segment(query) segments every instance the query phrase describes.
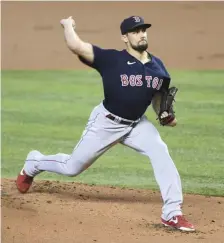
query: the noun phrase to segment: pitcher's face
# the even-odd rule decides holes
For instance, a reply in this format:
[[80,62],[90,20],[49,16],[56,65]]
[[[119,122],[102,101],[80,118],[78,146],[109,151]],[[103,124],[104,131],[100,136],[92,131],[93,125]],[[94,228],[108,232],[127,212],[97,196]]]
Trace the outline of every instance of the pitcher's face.
[[126,42],[128,46],[137,51],[142,52],[146,50],[147,50],[148,46],[148,42],[146,29],[144,28],[138,28],[134,30],[133,31],[126,34]]

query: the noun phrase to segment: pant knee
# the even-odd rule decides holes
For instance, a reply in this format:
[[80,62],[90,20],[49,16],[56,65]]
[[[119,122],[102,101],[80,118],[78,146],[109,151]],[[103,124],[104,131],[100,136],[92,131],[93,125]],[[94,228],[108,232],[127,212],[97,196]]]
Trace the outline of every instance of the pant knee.
[[152,156],[158,158],[165,155],[169,155],[168,147],[162,140],[157,143],[153,144],[153,146],[149,146],[149,148],[147,150],[147,155],[151,157]]
[[69,177],[74,177],[81,173],[81,171],[76,168],[77,167],[72,168],[68,166],[67,165],[64,169],[64,175],[65,175]]
[[64,175],[70,177],[74,177],[78,175],[78,173],[72,172],[68,172],[64,173]]
[[163,151],[168,151],[168,147],[166,143],[161,139],[157,142],[157,144],[158,150]]
[[63,174],[66,176],[70,177],[74,177],[81,173],[82,172],[76,171],[78,170],[73,170],[65,169]]
[[64,168],[64,175],[68,176],[69,177],[74,177],[78,175],[82,172],[89,167],[88,163],[81,161],[77,161],[71,160],[69,161],[68,161]]

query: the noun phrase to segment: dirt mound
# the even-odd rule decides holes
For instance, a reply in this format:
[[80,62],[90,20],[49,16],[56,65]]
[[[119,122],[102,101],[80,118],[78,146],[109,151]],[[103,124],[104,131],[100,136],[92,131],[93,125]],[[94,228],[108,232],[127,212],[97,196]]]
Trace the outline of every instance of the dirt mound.
[[185,201],[184,212],[188,217],[197,227],[197,232],[187,234],[165,228],[160,224],[160,216],[162,201],[159,193],[148,190],[125,189],[113,187],[94,186],[75,183],[67,183],[43,181],[36,181],[28,194],[20,194],[17,190],[13,180],[6,179],[2,179],[2,242],[7,243],[75,243],[88,243],[92,242],[103,243],[130,243],[139,242],[143,243],[154,242],[170,242],[174,243],[179,242],[191,243],[198,242],[224,242],[224,235],[223,231],[224,223],[224,213],[223,209],[224,205],[224,198],[199,196],[195,195],[185,195]]

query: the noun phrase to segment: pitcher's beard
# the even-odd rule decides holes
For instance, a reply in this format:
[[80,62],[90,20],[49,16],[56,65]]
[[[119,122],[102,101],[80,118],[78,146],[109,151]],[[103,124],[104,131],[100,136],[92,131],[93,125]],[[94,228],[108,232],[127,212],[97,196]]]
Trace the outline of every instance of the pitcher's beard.
[[143,53],[146,49],[147,51],[148,45],[148,43],[144,43],[146,44],[132,45],[131,43],[132,48],[140,53]]

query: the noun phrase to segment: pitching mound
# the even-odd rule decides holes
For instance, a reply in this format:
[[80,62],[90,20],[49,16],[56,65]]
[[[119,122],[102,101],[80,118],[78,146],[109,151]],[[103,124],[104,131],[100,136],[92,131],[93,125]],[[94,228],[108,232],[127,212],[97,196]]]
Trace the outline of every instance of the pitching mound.
[[143,243],[154,242],[170,242],[174,243],[179,242],[191,243],[198,242],[224,242],[224,235],[223,231],[224,223],[224,198],[186,195],[185,200],[184,212],[188,217],[197,227],[198,231],[194,233],[183,233],[165,228],[160,223],[160,216],[162,201],[159,193],[146,190],[123,189],[112,187],[93,186],[74,183],[67,183],[43,181],[36,181],[29,193],[23,195],[18,192],[16,188],[13,180],[6,179],[2,179],[2,242],[7,243],[84,243],[89,243],[93,242],[102,243],[131,243],[138,242]]

